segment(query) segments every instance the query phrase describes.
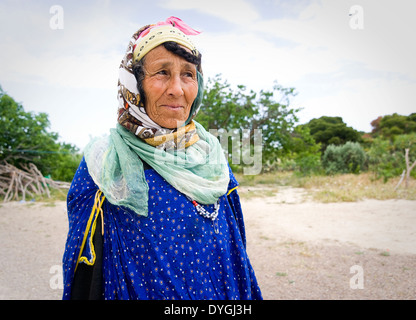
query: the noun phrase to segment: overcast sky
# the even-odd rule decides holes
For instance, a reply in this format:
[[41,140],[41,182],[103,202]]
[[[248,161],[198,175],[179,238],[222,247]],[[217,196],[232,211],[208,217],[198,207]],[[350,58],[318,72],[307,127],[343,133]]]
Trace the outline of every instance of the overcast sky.
[[[131,36],[141,26],[164,20],[171,15],[176,16],[203,33],[193,39],[203,55],[204,75],[206,79],[220,73],[232,85],[242,84],[255,91],[272,89],[274,80],[285,87],[295,87],[298,94],[292,102],[294,107],[303,108],[299,115],[301,124],[322,116],[341,116],[346,124],[358,130],[369,132],[371,128],[370,122],[379,116],[396,112],[405,115],[416,112],[416,46],[414,33],[416,29],[416,1],[410,0],[325,0],[321,1],[295,0],[224,0],[82,1],[0,0],[0,84],[3,90],[23,105],[26,111],[49,113],[52,131],[58,132],[62,141],[75,144],[82,149],[91,137],[105,134],[116,124],[118,67]],[[54,5],[63,8],[63,24],[59,25]]]

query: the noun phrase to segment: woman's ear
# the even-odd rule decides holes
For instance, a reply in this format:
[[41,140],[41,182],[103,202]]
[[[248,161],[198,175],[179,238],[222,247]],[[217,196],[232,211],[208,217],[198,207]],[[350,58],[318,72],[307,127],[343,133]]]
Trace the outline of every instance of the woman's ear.
[[144,65],[145,63],[145,59],[143,58],[138,62],[134,64],[132,68],[133,74],[135,77],[137,84],[137,89],[139,93],[140,97],[139,107],[140,106],[145,107],[145,93],[143,87],[143,81],[145,77],[145,69]]

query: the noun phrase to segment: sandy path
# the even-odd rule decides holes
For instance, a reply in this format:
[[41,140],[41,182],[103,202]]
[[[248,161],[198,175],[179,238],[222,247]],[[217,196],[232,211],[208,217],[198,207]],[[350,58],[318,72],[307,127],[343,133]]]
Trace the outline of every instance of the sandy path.
[[[370,200],[354,203],[321,204],[308,201],[300,203],[303,198],[302,189],[283,188],[276,197],[260,198],[241,201],[245,215],[249,255],[266,299],[416,299],[416,201],[376,201]],[[57,280],[60,275],[61,259],[67,231],[65,202],[57,202],[53,205],[12,203],[1,204],[0,211],[0,299],[60,299],[62,291]],[[352,289],[350,283],[355,275],[363,277],[352,284],[362,280],[363,289]],[[360,272],[349,273],[354,265],[360,268]]]
[[351,203],[334,203],[326,204],[304,201],[304,192],[300,189],[282,188],[276,197],[242,201],[246,224],[248,247],[248,251],[265,299],[416,299],[416,201],[396,200],[379,201],[369,200]]
[[66,203],[57,201],[55,206],[45,206],[45,204],[32,204],[12,203],[2,204],[0,211],[0,240],[2,244],[0,248],[0,299],[60,299],[62,295],[62,290],[58,288],[51,289],[50,283],[51,277],[61,274],[62,256],[68,228],[66,213]]
[[292,203],[286,199],[281,202],[281,195],[274,198],[258,198],[243,202],[243,208],[248,230],[261,232],[261,236],[271,238],[289,237],[301,241],[315,241],[336,240],[341,242],[354,244],[364,248],[376,248],[390,251],[395,253],[416,254],[416,201],[398,200],[379,201],[375,200],[367,200],[358,202],[342,203],[328,203],[328,204],[309,202],[298,203],[297,199],[293,198]]

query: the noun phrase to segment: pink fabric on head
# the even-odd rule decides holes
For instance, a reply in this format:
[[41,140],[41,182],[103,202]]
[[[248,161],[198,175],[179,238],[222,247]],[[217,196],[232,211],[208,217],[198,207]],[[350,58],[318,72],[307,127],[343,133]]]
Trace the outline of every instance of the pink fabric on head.
[[152,28],[160,26],[169,25],[171,25],[176,28],[183,32],[184,34],[189,35],[196,35],[200,34],[200,32],[194,29],[189,26],[179,18],[172,16],[165,20],[167,21],[159,22],[157,23],[152,25],[146,30],[141,33],[139,37],[141,38],[148,34]]

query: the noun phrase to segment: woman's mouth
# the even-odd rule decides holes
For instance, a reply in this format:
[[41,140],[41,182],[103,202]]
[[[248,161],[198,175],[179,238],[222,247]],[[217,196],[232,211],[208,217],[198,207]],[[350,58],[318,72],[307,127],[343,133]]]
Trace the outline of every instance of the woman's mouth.
[[172,110],[179,110],[183,108],[183,106],[179,105],[165,105],[161,106],[169,109]]

